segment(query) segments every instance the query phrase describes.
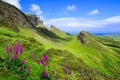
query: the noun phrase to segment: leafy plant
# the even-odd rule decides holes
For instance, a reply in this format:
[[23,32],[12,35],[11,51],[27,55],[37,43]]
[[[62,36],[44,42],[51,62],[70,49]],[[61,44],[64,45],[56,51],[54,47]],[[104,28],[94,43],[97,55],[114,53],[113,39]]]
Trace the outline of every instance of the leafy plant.
[[31,66],[30,65],[28,66],[25,64],[26,60],[27,59],[23,58],[21,60],[20,55],[22,55],[24,51],[24,50],[23,46],[19,43],[21,42],[17,42],[16,44],[10,45],[7,44],[6,46],[6,50],[7,56],[5,61],[7,70],[12,71],[17,74],[18,78],[24,80],[22,79],[27,79],[28,75],[30,74]]
[[[36,60],[36,62],[39,66],[40,68],[38,74],[38,75],[40,79],[41,80],[54,80],[52,77],[51,73],[49,73],[49,59],[47,54],[45,52],[44,54],[41,58]],[[32,55],[32,59],[35,58],[36,58],[36,54],[35,51]]]

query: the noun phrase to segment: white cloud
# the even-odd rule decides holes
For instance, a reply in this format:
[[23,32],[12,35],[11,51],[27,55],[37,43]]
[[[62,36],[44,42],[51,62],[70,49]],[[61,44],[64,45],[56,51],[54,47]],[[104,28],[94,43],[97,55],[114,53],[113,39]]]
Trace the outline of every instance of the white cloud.
[[97,9],[96,9],[92,10],[92,11],[88,13],[88,15],[92,15],[99,14],[99,10]]
[[33,4],[30,5],[30,10],[35,14],[42,20],[44,21],[45,19],[46,18],[42,16],[42,12],[43,13],[39,5]]
[[76,11],[76,7],[73,3],[72,5],[68,5],[67,8],[68,11]]
[[106,22],[111,23],[120,23],[120,16],[115,16],[113,17],[112,17],[105,19]]
[[90,19],[86,18],[79,18],[75,17],[61,18],[47,20],[46,19],[45,24],[49,26],[52,24],[55,25],[59,28],[66,31],[69,30],[69,31],[76,30],[76,29],[79,30],[95,30],[99,32],[100,29],[104,31],[105,29],[106,31],[106,32],[111,30],[112,32],[112,29],[115,33],[115,29],[116,30],[120,32],[120,16],[112,16],[114,17],[109,17],[105,19],[99,20]]
[[62,26],[66,27],[71,26],[72,27],[76,27],[80,25],[78,22],[79,22],[78,18],[72,17],[68,17],[70,18],[61,18],[48,20],[45,22],[47,25],[53,24],[57,26]]
[[96,27],[97,23],[96,22],[98,21],[94,21],[84,18],[78,18],[74,17],[70,17],[68,18],[61,18],[48,20],[46,22],[47,25],[53,24],[57,26],[71,27],[84,27],[82,26],[87,27]]
[[20,9],[22,8],[19,2],[21,1],[19,0],[2,0],[9,3],[15,6]]
[[36,14],[38,16],[40,16],[42,13],[42,11],[39,5],[33,4],[31,4],[30,10]]

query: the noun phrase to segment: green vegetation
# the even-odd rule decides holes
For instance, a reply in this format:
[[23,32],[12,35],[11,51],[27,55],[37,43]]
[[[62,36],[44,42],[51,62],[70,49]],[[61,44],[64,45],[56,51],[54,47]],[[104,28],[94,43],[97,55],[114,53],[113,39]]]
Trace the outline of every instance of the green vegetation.
[[[96,36],[87,32],[83,31],[87,42],[84,44],[79,40],[78,39],[78,35],[71,35],[58,29],[54,26],[52,26],[49,28],[43,24],[41,22],[36,28],[33,24],[32,26],[31,22],[27,19],[26,15],[19,10],[13,6],[0,0],[0,52],[0,80],[18,80],[21,78],[16,74],[18,74],[16,69],[21,66],[24,67],[26,71],[26,66],[30,65],[31,67],[30,73],[27,78],[25,78],[24,71],[21,73],[23,77],[21,77],[26,79],[24,80],[38,80],[41,78],[43,79],[43,68],[45,68],[46,72],[45,73],[48,78],[45,78],[45,80],[54,80],[58,79],[63,80],[119,80],[120,78],[120,41],[119,36],[115,37],[105,36],[99,37],[101,36]],[[6,62],[6,56],[9,54],[6,54],[6,48],[5,50],[6,45],[12,45],[16,43],[20,42],[24,48],[24,52],[20,56],[16,61],[11,60],[11,56],[10,58],[9,56],[10,62]],[[42,68],[40,67],[45,65],[47,64],[43,64],[39,63],[39,59],[46,53],[50,59],[46,61],[48,63],[47,66]],[[23,57],[26,61],[25,65],[19,64],[22,59]],[[33,59],[34,54],[35,55],[37,56]],[[47,70],[49,74],[48,76],[47,74]],[[42,72],[42,76],[41,77],[41,72]],[[9,66],[10,68],[7,67]]]
[[[19,27],[20,31],[19,33],[16,33],[4,27],[0,27],[0,44],[1,42],[0,51],[2,52],[0,55],[3,58],[1,59],[5,59],[6,54],[5,51],[5,45],[8,43],[13,43],[17,41],[20,41],[23,45],[25,48],[23,55],[26,59],[26,63],[32,65],[30,78],[37,79],[39,79],[39,76],[35,74],[37,74],[39,69],[39,65],[37,65],[36,61],[31,59],[32,54],[35,50],[37,57],[38,57],[44,53],[45,52],[48,54],[49,58],[50,62],[49,60],[50,71],[54,78],[59,79],[67,79],[71,80],[76,79],[76,80],[85,79],[103,79],[107,80],[119,78],[120,61],[119,59],[120,57],[117,51],[113,50],[116,48],[112,47],[107,46],[109,45],[102,44],[108,42],[112,45],[110,42],[111,41],[106,41],[104,37],[104,39],[100,39],[103,37],[97,37],[93,35],[86,33],[88,39],[88,43],[87,44],[83,44],[78,40],[76,35],[71,35],[69,41],[61,40],[63,39],[58,39],[58,41],[56,41],[56,38],[48,39],[50,38],[46,35],[42,36],[42,37],[37,34],[38,33],[36,30],[27,28],[20,28]],[[7,79],[14,79],[15,76],[8,74],[4,74],[7,73],[1,70],[3,69],[0,69],[0,73],[1,73],[0,79],[6,79],[6,77],[5,76],[9,77]],[[110,39],[114,46],[119,46],[118,43],[114,43],[115,41],[111,39]],[[118,47],[117,47],[118,49],[120,48]]]

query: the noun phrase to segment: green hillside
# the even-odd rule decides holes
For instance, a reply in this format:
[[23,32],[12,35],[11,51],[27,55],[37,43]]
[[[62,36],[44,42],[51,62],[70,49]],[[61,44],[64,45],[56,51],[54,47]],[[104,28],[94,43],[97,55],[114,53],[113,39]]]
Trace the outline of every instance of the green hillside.
[[[17,10],[20,16],[17,17],[10,22],[10,18],[14,18],[16,16],[11,14],[14,14],[12,13],[11,13],[5,17],[0,13],[0,17],[1,15],[3,16],[0,20],[0,80],[40,80],[41,74],[38,73],[42,73],[41,66],[42,68],[42,64],[38,65],[38,64],[37,60],[46,53],[48,55],[49,59],[49,63],[46,69],[49,74],[49,77],[43,80],[119,80],[120,78],[120,49],[120,42],[119,40],[115,40],[112,38],[105,37],[99,36],[99,37],[85,31],[81,31],[81,34],[75,35],[69,34],[56,28],[57,27],[53,26],[49,28],[43,24],[38,24],[36,28],[35,25],[31,24],[26,15],[13,6],[1,1],[0,0],[0,4],[2,5],[2,7],[0,6],[0,12],[4,12],[6,11],[6,13],[12,12],[16,12],[16,10]],[[6,52],[6,45],[14,45],[20,42],[21,44],[24,48],[24,52],[18,56],[18,62],[12,62],[12,58],[9,64],[12,66],[12,65],[16,65],[16,66],[10,67],[10,69],[8,63],[6,63],[6,59],[8,55],[12,55],[12,53],[8,54]],[[24,77],[22,77],[18,75],[20,71],[17,68],[20,66],[15,64],[19,64],[19,60],[21,60],[25,57],[26,63],[21,66],[25,68],[23,69],[27,69],[26,66],[30,65],[31,69],[28,76],[22,75]],[[82,43],[80,37],[82,33],[82,40],[84,36],[85,42],[86,43]],[[7,10],[6,6],[11,6],[8,8],[12,7],[12,9]],[[36,57],[32,58],[33,53],[36,53]],[[26,25],[20,25],[25,22],[26,22]],[[18,19],[18,23],[14,21]],[[24,17],[19,19],[19,18],[21,16]],[[12,27],[12,24],[16,24],[14,25]],[[24,72],[20,74],[24,74]],[[6,24],[3,23],[5,22]]]

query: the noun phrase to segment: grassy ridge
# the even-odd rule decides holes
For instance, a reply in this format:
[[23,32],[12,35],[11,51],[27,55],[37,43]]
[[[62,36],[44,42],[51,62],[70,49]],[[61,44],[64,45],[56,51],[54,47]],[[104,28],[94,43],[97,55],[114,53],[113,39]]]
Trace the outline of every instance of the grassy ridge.
[[[42,37],[37,34],[38,33],[36,30],[27,28],[18,28],[20,29],[20,33],[16,33],[6,28],[2,27],[0,27],[0,51],[2,52],[0,55],[1,56],[4,58],[6,54],[5,51],[5,47],[6,43],[12,43],[19,40],[20,41],[24,44],[25,50],[24,54],[22,55],[27,59],[27,63],[32,65],[32,72],[31,70],[32,75],[31,77],[35,79],[38,79],[38,75],[35,74],[37,73],[36,71],[39,67],[36,63],[36,62],[31,60],[30,56],[31,56],[34,50],[35,50],[38,56],[42,54],[43,52],[47,52],[50,58],[50,67],[51,71],[54,70],[55,70],[54,77],[56,77],[58,79],[67,79],[71,80],[76,79],[76,80],[85,79],[101,79],[110,80],[111,77],[118,78],[119,78],[120,72],[119,73],[120,66],[120,62],[119,58],[120,58],[119,54],[115,51],[110,49],[108,46],[101,44],[103,41],[101,42],[97,41],[94,36],[92,36],[86,33],[87,36],[89,40],[88,44],[81,44],[81,43],[77,38],[76,36],[70,36],[71,39],[68,41],[63,40],[59,39],[58,41],[52,40],[48,38]],[[69,68],[69,72],[66,74],[63,69],[65,67]],[[7,74],[6,76],[9,78],[12,77],[11,80],[15,76]],[[0,75],[0,79],[2,79],[4,78],[3,74],[1,77]],[[45,36],[47,37],[46,34]],[[8,77],[9,76],[11,77]]]
[[[118,76],[120,74],[119,71],[120,66],[118,65],[120,62],[119,57],[120,57],[116,52],[112,50],[108,47],[106,45],[102,45],[101,42],[96,41],[96,39],[93,39],[96,37],[89,35],[87,32],[86,34],[88,38],[89,43],[85,45],[81,44],[80,41],[77,40],[76,36],[72,36],[71,38],[73,39],[69,41],[64,42],[66,41],[60,41],[59,43],[57,42],[48,41],[49,43],[48,45],[44,45],[44,42],[43,45],[47,48],[54,48],[58,49],[67,50],[73,53],[73,55],[74,55],[80,58],[85,62],[91,66],[98,69],[99,71],[104,73],[105,74],[112,76]],[[113,68],[110,68],[111,67]]]
[[[120,66],[118,65],[120,62],[119,58],[120,56],[115,52],[108,47],[104,45],[100,44],[102,43],[95,40],[97,39],[93,39],[95,38],[94,36],[87,33],[86,34],[88,38],[89,43],[85,45],[81,44],[79,40],[77,40],[76,36],[71,36],[72,40],[69,41],[59,40],[59,42],[57,42],[53,40],[46,39],[45,43],[43,40],[41,40],[43,45],[44,45],[46,49],[53,48],[57,49],[66,50],[73,53],[74,56],[75,54],[75,56],[80,58],[87,64],[88,64],[93,67],[98,69],[101,72],[108,75],[113,76],[118,76],[120,74],[119,71]],[[113,67],[114,68],[112,68],[109,67]],[[109,69],[107,68],[111,68],[110,69]],[[109,62],[110,60],[110,64]],[[54,33],[54,30],[53,31]],[[59,31],[58,32],[59,34]],[[106,65],[107,64],[109,65]]]

